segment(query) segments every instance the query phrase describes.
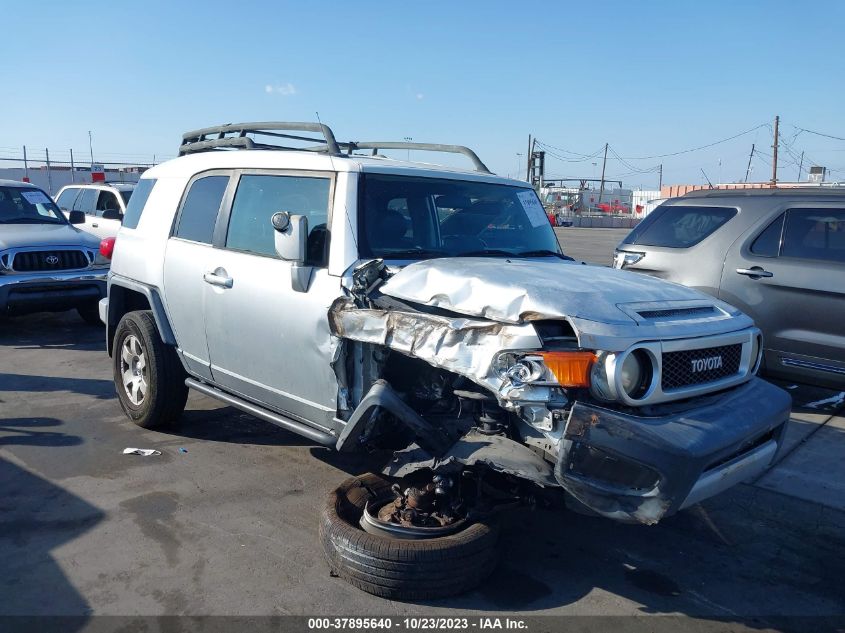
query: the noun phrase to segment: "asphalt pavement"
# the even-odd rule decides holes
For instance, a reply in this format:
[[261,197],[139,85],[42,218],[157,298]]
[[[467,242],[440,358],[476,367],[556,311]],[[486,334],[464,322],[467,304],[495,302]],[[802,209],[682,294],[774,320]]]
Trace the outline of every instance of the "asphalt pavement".
[[[136,428],[119,410],[101,329],[88,327],[73,313],[10,319],[0,324],[0,568],[0,615],[176,615],[378,615],[475,613],[602,615],[681,614],[703,621],[740,622],[736,628],[777,628],[778,616],[845,614],[842,580],[845,575],[845,506],[841,506],[845,428],[835,393],[786,384],[798,404],[790,430],[790,450],[777,467],[755,484],[744,484],[652,527],[624,525],[563,510],[518,510],[508,516],[501,544],[502,561],[487,584],[464,596],[428,602],[393,602],[371,596],[330,575],[317,540],[318,517],[325,495],[344,478],[376,467],[365,458],[344,457],[203,396],[192,394],[182,421],[164,432]],[[591,229],[562,229],[562,241],[568,253],[605,253],[593,259],[608,260],[616,236],[596,234]],[[161,456],[122,455],[125,447],[156,448]]]

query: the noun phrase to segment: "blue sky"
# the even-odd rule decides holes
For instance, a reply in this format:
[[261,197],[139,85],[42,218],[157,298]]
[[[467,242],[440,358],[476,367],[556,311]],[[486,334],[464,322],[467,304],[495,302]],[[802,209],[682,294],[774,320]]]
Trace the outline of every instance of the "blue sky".
[[[70,147],[78,160],[88,157],[88,130],[92,130],[95,160],[146,160],[175,155],[182,131],[218,123],[254,120],[314,120],[316,111],[341,139],[413,140],[465,144],[474,148],[494,171],[505,174],[521,171],[529,132],[570,162],[548,155],[549,176],[597,176],[601,158],[585,158],[608,142],[620,157],[655,156],[704,145],[771,122],[775,114],[781,115],[781,134],[792,152],[782,151],[781,179],[795,179],[798,169],[793,158],[805,150],[805,166],[814,161],[836,169],[845,180],[845,142],[799,131],[799,127],[845,138],[845,39],[841,35],[845,3],[747,2],[415,2],[160,2],[155,0],[135,3],[39,2],[18,3],[0,41],[0,66],[5,80],[0,105],[0,156],[17,156],[25,143],[32,157],[48,146],[54,159],[65,157]],[[663,162],[665,183],[703,182],[702,167],[713,182],[743,178],[752,142],[766,154],[755,158],[752,179],[770,178],[771,129],[762,127],[737,139],[704,150],[660,158],[608,162],[608,177],[624,176],[626,186],[657,187],[657,174],[646,171]]]

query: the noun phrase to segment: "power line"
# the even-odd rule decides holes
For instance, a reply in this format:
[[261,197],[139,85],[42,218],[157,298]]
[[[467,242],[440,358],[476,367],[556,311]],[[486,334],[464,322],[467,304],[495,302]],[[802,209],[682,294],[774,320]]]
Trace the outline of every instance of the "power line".
[[670,153],[648,156],[638,156],[624,157],[628,160],[647,160],[675,156],[704,149],[730,141],[765,127],[770,124],[764,123],[750,129],[730,137],[707,144],[692,148]]

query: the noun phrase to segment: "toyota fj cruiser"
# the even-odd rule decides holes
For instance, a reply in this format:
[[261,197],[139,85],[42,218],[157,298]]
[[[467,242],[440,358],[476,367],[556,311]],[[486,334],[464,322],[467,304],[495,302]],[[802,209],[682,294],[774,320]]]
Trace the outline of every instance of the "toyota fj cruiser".
[[[578,263],[563,254],[534,190],[524,182],[497,177],[466,147],[412,143],[338,142],[325,124],[262,123],[222,126],[185,133],[178,158],[148,170],[140,180],[118,236],[110,273],[108,298],[100,306],[121,407],[136,424],[149,429],[177,420],[191,388],[340,451],[393,450],[382,473],[352,477],[331,493],[322,516],[319,532],[331,569],[360,588],[385,597],[420,598],[460,592],[480,582],[496,563],[496,510],[535,496],[537,490],[563,490],[579,509],[621,521],[650,524],[764,471],[779,449],[791,405],[787,393],[757,378],[762,337],[749,318],[729,305],[688,288],[641,275]],[[457,152],[470,159],[475,169],[465,170],[386,159],[380,149]]]

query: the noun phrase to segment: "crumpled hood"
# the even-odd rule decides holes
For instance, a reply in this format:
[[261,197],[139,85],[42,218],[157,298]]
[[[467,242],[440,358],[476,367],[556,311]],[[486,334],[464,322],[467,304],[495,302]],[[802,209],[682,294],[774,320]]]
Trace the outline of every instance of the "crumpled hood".
[[0,227],[0,250],[15,248],[44,246],[50,248],[58,246],[83,247],[97,250],[99,242],[96,238],[79,230],[70,224],[45,224],[5,224]]
[[381,293],[398,299],[448,310],[456,313],[508,323],[517,323],[527,320],[573,317],[611,324],[633,324],[634,319],[618,306],[633,303],[697,300],[712,304],[722,304],[713,298],[687,287],[637,273],[549,258],[535,259],[512,259],[481,257],[426,259],[406,266],[380,286]]

